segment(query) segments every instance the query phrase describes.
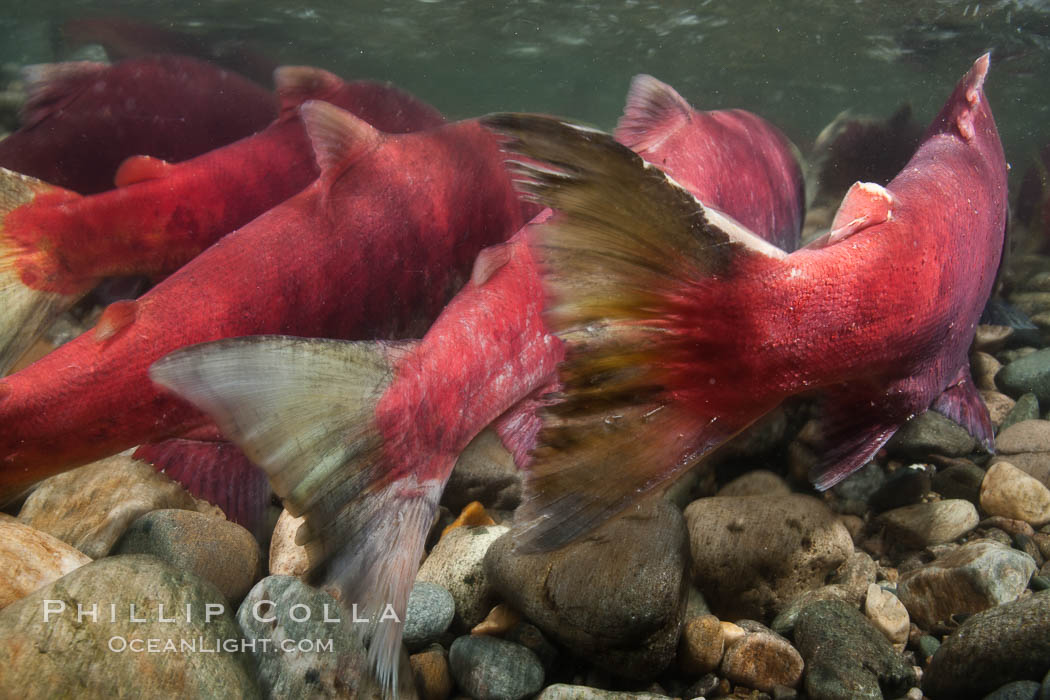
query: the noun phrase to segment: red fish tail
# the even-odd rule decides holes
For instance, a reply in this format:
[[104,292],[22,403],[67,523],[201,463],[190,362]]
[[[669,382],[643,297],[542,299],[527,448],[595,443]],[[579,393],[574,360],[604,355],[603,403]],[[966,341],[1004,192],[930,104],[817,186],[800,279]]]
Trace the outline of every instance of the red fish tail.
[[64,201],[78,196],[73,193],[12,171],[0,168],[0,376],[6,374],[19,358],[50,325],[54,319],[90,289],[90,285],[70,285],[64,280],[55,284],[62,271],[51,253],[47,236],[40,230],[27,230],[18,220],[19,216],[41,199]]
[[[566,358],[558,373],[565,392],[547,412],[517,518],[519,549],[538,550],[557,548],[584,534],[645,496],[661,490],[700,458],[777,404],[779,397],[755,398],[745,410],[680,398],[683,393],[702,394],[689,365],[720,366],[726,361],[725,352],[683,363],[682,351],[697,347],[698,331],[688,321],[710,293],[719,294],[720,283],[750,264],[776,264],[785,254],[701,203],[657,169],[607,135],[547,118],[524,115],[493,115],[485,123],[509,138],[508,149],[522,156],[519,185],[526,195],[557,211],[555,218],[537,228],[534,239],[548,294],[547,324],[566,342]],[[719,347],[710,337],[703,347]]]
[[[398,687],[397,670],[404,612],[429,529],[434,519],[445,480],[431,476],[435,472],[416,473],[390,458],[375,418],[375,405],[390,385],[393,364],[405,352],[394,344],[348,342],[271,336],[224,340],[181,349],[152,365],[151,378],[211,415],[224,433],[270,476],[271,485],[293,515],[307,518],[296,540],[313,550],[313,579],[331,587],[348,608],[351,604],[372,620],[369,656],[383,685],[389,693]],[[390,605],[398,620],[382,618]],[[447,477],[452,467],[451,462],[439,471]]]

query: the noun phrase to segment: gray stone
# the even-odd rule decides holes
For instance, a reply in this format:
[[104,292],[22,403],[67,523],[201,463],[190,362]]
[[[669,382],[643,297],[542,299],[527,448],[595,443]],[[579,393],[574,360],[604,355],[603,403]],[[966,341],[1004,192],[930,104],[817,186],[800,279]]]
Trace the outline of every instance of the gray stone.
[[917,416],[904,424],[887,444],[886,449],[892,454],[900,455],[910,459],[923,460],[933,453],[953,457],[961,457],[971,453],[977,446],[976,440],[962,427],[939,413],[929,410]]
[[696,500],[685,511],[690,536],[693,581],[704,595],[714,613],[723,619],[749,618],[769,621],[793,598],[805,591],[820,587],[830,573],[839,567],[853,552],[852,540],[846,528],[822,502],[810,496],[790,494],[785,496],[715,497]]
[[838,497],[844,500],[849,500],[867,503],[871,496],[881,488],[887,479],[886,474],[876,462],[871,462],[852,474],[832,489],[833,493]]
[[[362,640],[367,624],[356,622],[329,593],[308,586],[292,576],[270,576],[261,580],[251,589],[238,610],[237,619],[246,638],[256,640],[255,649],[251,651],[252,661],[264,698],[316,697],[353,697],[362,700],[383,700],[381,690],[368,667],[367,654]],[[415,697],[410,667],[403,657],[399,675],[398,697]],[[305,648],[299,642],[309,642]]]
[[964,499],[975,505],[979,504],[980,485],[984,478],[986,472],[974,463],[963,460],[957,460],[945,469],[937,472],[932,481],[932,488],[945,499]]
[[954,499],[911,505],[885,512],[878,516],[877,521],[885,526],[893,538],[904,546],[919,549],[934,545],[952,542],[977,527],[980,521],[978,513],[973,504],[966,500]]
[[839,584],[845,586],[858,601],[866,592],[869,584],[874,583],[877,578],[878,566],[868,553],[861,551],[856,551],[837,569],[830,581],[831,584]]
[[446,589],[436,584],[424,581],[416,581],[408,600],[403,631],[403,641],[410,650],[419,649],[437,640],[448,628],[452,622],[455,612],[455,601]]
[[1035,700],[1036,696],[1040,690],[1040,683],[1036,681],[1014,681],[1006,684],[985,696],[982,700]]
[[650,499],[626,516],[610,519],[589,535],[553,552],[523,554],[513,551],[514,541],[509,535],[494,543],[485,560],[486,572],[504,600],[525,615],[551,639],[602,669],[630,678],[651,678],[667,667],[674,658],[688,588],[685,573],[687,559],[686,536],[681,511],[665,501]]
[[537,696],[535,700],[672,700],[669,696],[644,692],[638,693],[602,690],[586,686],[559,684],[554,684],[546,688]]
[[996,376],[996,383],[1004,393],[1014,397],[1019,397],[1026,393],[1034,393],[1041,403],[1045,402],[1050,406],[1050,349],[1044,349],[1029,354],[1011,362],[1001,369]]
[[985,540],[968,543],[922,567],[903,574],[898,585],[898,594],[914,621],[923,629],[929,629],[955,615],[976,613],[1016,599],[1025,589],[1036,568],[1034,560],[1026,554],[999,543]]
[[[125,697],[130,693],[143,697],[206,697],[255,698],[258,694],[246,655],[240,651],[242,638],[222,594],[211,584],[147,555],[122,555],[91,562],[0,610],[0,666],[3,670],[3,696],[27,699],[63,697]],[[78,617],[77,606],[86,614]]]
[[508,531],[507,526],[494,526],[458,527],[451,531],[440,540],[420,567],[416,580],[438,584],[448,590],[455,602],[456,612],[454,621],[460,630],[468,629],[483,621],[493,605],[494,593],[489,577],[485,573],[484,560],[486,552],[492,544]]
[[779,475],[767,470],[755,470],[746,473],[731,481],[721,488],[716,495],[728,497],[735,496],[752,496],[782,494],[790,493],[791,489],[785,481]]
[[806,664],[804,685],[807,696],[813,700],[849,700],[863,698],[899,697],[916,683],[914,670],[897,654],[888,640],[855,608],[840,601],[820,601],[808,606],[800,614],[793,633],[797,647]]
[[1026,393],[1019,397],[1013,407],[1003,420],[999,427],[999,433],[1003,432],[1013,425],[1030,420],[1037,420],[1040,416],[1040,409],[1037,397],[1032,393]]
[[520,503],[522,478],[521,473],[494,430],[486,429],[476,436],[458,458],[442,496],[442,504],[454,512],[459,512],[472,501],[480,501],[487,509],[513,510]]
[[979,698],[1009,682],[1019,680],[1040,680],[1050,669],[1050,592],[1041,592],[979,613],[968,619],[947,638],[932,658],[923,678],[922,686],[925,693],[935,700]]
[[782,635],[791,636],[798,617],[803,609],[818,601],[831,600],[842,601],[854,607],[859,607],[862,592],[841,584],[831,584],[822,587],[804,592],[789,602],[774,619],[770,626],[773,631]]
[[536,693],[542,688],[545,675],[542,664],[533,652],[522,646],[497,638],[481,636],[464,636],[456,639],[451,646],[449,656],[451,672],[459,687],[476,700],[519,700]]
[[128,526],[143,513],[165,508],[198,509],[196,500],[177,483],[157,472],[148,464],[127,456],[118,455],[49,478],[42,482],[27,499],[19,514],[19,519],[72,545],[90,557],[97,559],[106,555]]
[[931,487],[933,469],[921,464],[915,464],[895,471],[888,476],[885,484],[874,493],[869,500],[872,509],[878,512],[920,503],[929,491]]
[[179,569],[191,572],[213,583],[233,604],[240,603],[261,572],[262,557],[258,542],[250,532],[241,526],[226,520],[192,511],[176,509],[154,510],[141,516],[132,523],[114,547],[117,554],[151,554]]

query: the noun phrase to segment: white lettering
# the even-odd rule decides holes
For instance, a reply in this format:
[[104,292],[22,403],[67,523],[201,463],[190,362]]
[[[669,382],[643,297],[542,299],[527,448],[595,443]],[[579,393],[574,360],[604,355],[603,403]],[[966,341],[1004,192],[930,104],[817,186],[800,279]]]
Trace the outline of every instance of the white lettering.
[[205,617],[205,622],[211,622],[214,617],[224,614],[225,608],[223,604],[211,603],[207,603],[205,607],[206,612]]
[[93,603],[87,612],[79,602],[77,605],[77,622],[81,624],[84,616],[90,616],[92,621],[97,623],[98,607],[97,603]]
[[[110,651],[115,652],[123,652],[127,647],[127,640],[120,636],[114,636],[109,639],[108,644]],[[117,649],[114,644],[119,641],[120,645]]]
[[273,602],[268,600],[260,600],[253,605],[251,610],[253,617],[257,622],[264,623],[276,622],[276,616],[266,617],[261,617],[260,614],[261,607],[264,605],[269,605],[271,610],[273,610],[275,606]]
[[[44,602],[44,622],[48,622],[50,618],[49,615],[54,614],[59,614],[65,611],[66,605],[64,601],[60,600],[56,600],[46,599]],[[55,606],[57,603],[57,609]]]

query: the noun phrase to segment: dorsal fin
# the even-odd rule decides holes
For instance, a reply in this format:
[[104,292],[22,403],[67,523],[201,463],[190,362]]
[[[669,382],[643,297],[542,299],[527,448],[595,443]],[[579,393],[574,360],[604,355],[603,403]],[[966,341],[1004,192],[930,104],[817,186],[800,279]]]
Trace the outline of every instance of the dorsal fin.
[[633,77],[628,94],[624,113],[618,123],[615,133],[616,139],[621,143],[636,151],[645,150],[656,146],[684,124],[690,121],[693,109],[685,99],[670,86],[649,75],[641,74]]
[[172,167],[170,163],[162,159],[143,155],[128,157],[119,167],[114,177],[114,184],[118,188],[150,180],[161,179],[168,175]]
[[300,113],[312,144],[317,162],[323,177],[325,173],[345,166],[357,159],[378,145],[382,139],[382,133],[360,118],[327,102],[311,100],[302,105]]
[[102,313],[94,329],[94,337],[97,342],[103,342],[113,337],[133,323],[137,316],[137,302],[133,300],[122,300],[109,305]]
[[280,106],[280,113],[282,117],[292,113],[306,101],[312,99],[320,99],[341,87],[344,81],[336,75],[323,69],[307,66],[282,66],[274,70],[273,79]]
[[826,245],[832,245],[869,227],[884,223],[892,219],[894,199],[891,193],[879,184],[858,182],[850,187],[834,217]]
[[35,64],[26,66],[21,70],[21,77],[26,87],[27,98],[20,111],[20,117],[24,128],[28,128],[38,123],[66,104],[86,82],[97,79],[101,73],[110,67],[105,63],[86,61]]

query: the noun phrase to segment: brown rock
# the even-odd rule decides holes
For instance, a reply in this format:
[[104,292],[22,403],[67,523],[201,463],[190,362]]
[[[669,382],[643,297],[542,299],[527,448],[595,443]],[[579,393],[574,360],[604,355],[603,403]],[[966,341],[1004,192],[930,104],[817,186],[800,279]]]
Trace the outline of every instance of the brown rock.
[[484,620],[472,628],[470,633],[474,635],[483,635],[502,636],[521,621],[521,615],[506,604],[501,603],[492,608]]
[[709,603],[713,612],[724,619],[747,618],[769,620],[789,601],[804,591],[821,586],[828,575],[842,564],[853,552],[853,543],[848,531],[822,502],[810,496],[790,494],[785,496],[717,497],[700,499],[689,505],[685,512],[693,557],[692,573],[694,581]]
[[984,352],[975,352],[971,357],[971,370],[978,389],[986,391],[997,391],[997,387],[994,380],[995,376],[1002,367],[1002,365],[996,358],[989,354]]
[[900,653],[907,642],[910,629],[910,617],[906,608],[897,596],[872,582],[868,587],[865,602],[864,613],[875,627],[881,631]]
[[0,609],[91,561],[89,557],[57,538],[30,527],[12,518],[0,519]]
[[453,680],[451,675],[446,652],[440,645],[434,645],[431,649],[412,655],[409,659],[420,700],[445,700],[451,695],[453,688]]
[[772,495],[790,493],[791,489],[779,475],[767,470],[757,470],[746,473],[729,482],[718,491],[717,496],[730,497]]
[[801,679],[804,663],[799,653],[787,640],[772,632],[753,632],[747,634],[740,640],[727,648],[720,667],[723,675],[735,683],[767,692],[771,691],[775,686],[796,687]]
[[998,428],[1016,404],[1016,401],[1005,394],[992,390],[982,390],[980,393],[988,411],[993,427]]
[[118,455],[45,479],[27,499],[19,514],[19,519],[72,545],[88,556],[96,559],[105,556],[132,521],[145,513],[162,508],[198,509],[198,502],[177,483],[157,472],[148,464],[127,456]]
[[287,510],[282,510],[274,529],[269,548],[269,571],[271,575],[285,575],[301,577],[310,569],[310,562],[306,547],[295,544],[295,537],[301,525],[305,522],[305,518],[292,516]]
[[989,468],[981,485],[980,503],[983,510],[989,514],[1026,522],[1036,527],[1050,522],[1050,490],[1039,481],[1007,462],[1001,461]]
[[881,523],[905,546],[919,549],[933,545],[951,542],[974,529],[979,524],[979,518],[976,508],[968,501],[961,499],[948,500],[917,504],[894,509],[880,514],[877,520]]
[[1013,333],[1013,329],[1008,326],[990,325],[982,324],[977,327],[974,343],[975,350],[987,353],[992,353],[996,352],[1002,348],[1007,340]]
[[683,627],[678,652],[678,661],[681,668],[685,673],[699,676],[713,671],[718,668],[725,650],[725,637],[721,622],[714,615],[702,615],[688,620]]
[[1050,452],[1050,421],[1038,420],[1025,420],[1010,426],[1000,433],[996,438],[996,451],[1002,455],[1010,455],[1018,453],[1043,453]]

